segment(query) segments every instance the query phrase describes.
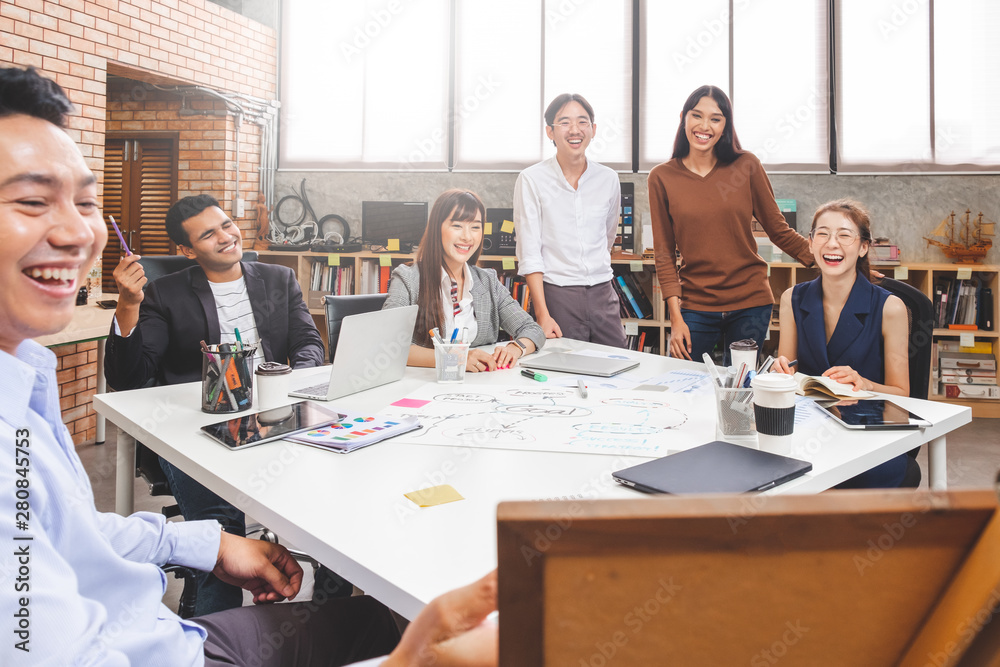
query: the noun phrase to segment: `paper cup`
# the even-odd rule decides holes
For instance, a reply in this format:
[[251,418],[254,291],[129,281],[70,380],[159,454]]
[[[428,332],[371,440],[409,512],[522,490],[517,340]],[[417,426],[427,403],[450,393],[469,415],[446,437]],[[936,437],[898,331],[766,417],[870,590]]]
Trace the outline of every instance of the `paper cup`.
[[760,449],[779,454],[787,455],[791,453],[793,437],[795,413],[795,399],[797,384],[792,376],[780,373],[767,373],[753,377],[751,384],[754,394],[754,403],[755,421]]
[[748,370],[756,370],[758,351],[757,343],[751,339],[744,339],[730,344],[730,351],[731,365],[739,370],[741,364],[745,363]]
[[258,365],[255,372],[257,402],[259,410],[267,410],[284,405],[288,403],[289,381],[291,369],[288,365],[277,362],[265,362]]

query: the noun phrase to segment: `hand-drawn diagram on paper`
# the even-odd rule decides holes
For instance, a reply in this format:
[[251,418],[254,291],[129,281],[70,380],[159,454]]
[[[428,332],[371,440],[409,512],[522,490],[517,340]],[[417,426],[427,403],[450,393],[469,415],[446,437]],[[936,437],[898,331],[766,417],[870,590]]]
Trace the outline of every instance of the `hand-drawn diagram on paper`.
[[693,404],[690,396],[620,390],[589,389],[588,398],[582,398],[575,388],[518,386],[486,386],[466,385],[460,388],[429,384],[382,410],[384,414],[396,416],[414,415],[420,419],[424,428],[400,436],[395,440],[407,443],[653,457],[665,455],[676,447],[678,437],[685,442],[682,448],[689,446],[692,434],[686,429]]

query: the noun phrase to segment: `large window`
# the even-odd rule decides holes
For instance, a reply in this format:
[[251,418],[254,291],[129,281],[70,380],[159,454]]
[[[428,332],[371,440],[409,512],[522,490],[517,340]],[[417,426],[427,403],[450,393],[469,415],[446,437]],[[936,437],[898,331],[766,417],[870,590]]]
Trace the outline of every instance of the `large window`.
[[734,104],[734,124],[743,147],[754,152],[766,164],[787,169],[826,170],[828,161],[828,84],[826,62],[827,36],[826,1],[820,0],[708,0],[698,3],[676,0],[647,0],[643,5],[645,26],[640,129],[640,169],[647,169],[670,158],[683,104],[690,92],[707,83],[725,90]]
[[1000,4],[994,0],[917,1],[869,0],[509,0],[500,3],[482,0],[286,0],[283,4],[281,169],[517,170],[555,153],[544,132],[542,116],[547,102],[561,92],[581,93],[595,106],[598,132],[588,154],[616,170],[647,169],[670,158],[683,102],[696,87],[711,83],[728,92],[734,104],[734,123],[743,147],[754,152],[770,170],[828,172],[997,169],[1000,158],[1000,78]]

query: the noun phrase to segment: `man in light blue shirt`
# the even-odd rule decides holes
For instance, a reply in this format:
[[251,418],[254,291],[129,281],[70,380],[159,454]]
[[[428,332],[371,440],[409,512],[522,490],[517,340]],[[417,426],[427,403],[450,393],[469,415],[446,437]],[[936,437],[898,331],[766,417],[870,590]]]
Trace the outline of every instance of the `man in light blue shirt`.
[[[29,70],[0,67],[0,378],[0,550],[0,617],[6,619],[0,651],[0,665],[161,665],[168,667],[211,665],[338,665],[387,653],[398,641],[398,632],[388,610],[370,597],[334,598],[321,605],[305,604],[246,606],[184,622],[161,603],[167,579],[158,566],[170,562],[211,572],[252,592],[255,603],[270,603],[297,595],[303,572],[283,546],[226,534],[215,521],[168,523],[159,515],[141,512],[128,517],[96,512],[90,483],[61,419],[54,354],[29,339],[62,330],[72,318],[79,283],[103,248],[108,234],[98,207],[97,182],[75,145],[62,129],[71,105],[59,86]],[[486,579],[432,604],[432,613],[417,618],[404,643],[385,660],[386,665],[417,664],[418,656],[448,654],[450,641],[468,654],[470,646],[495,660],[495,629],[469,632],[468,619],[482,619],[495,604],[495,580]],[[442,618],[442,605],[462,608],[462,624]]]

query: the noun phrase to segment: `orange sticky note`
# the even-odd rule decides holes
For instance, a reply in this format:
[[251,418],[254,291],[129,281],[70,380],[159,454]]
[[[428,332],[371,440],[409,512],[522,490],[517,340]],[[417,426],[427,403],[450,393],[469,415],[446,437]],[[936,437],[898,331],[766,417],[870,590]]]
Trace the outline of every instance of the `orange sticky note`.
[[391,267],[391,256],[384,254],[379,256],[379,263],[381,267]]
[[340,254],[330,253],[327,257],[327,262],[328,266],[340,266]]
[[509,220],[503,220],[501,227],[501,231],[504,233],[514,233],[514,225],[513,221]]
[[464,499],[451,485],[445,484],[415,491],[403,495],[420,507],[429,507],[437,505],[444,504]]
[[388,239],[387,244],[387,250],[391,252],[395,251],[399,251],[399,239]]

